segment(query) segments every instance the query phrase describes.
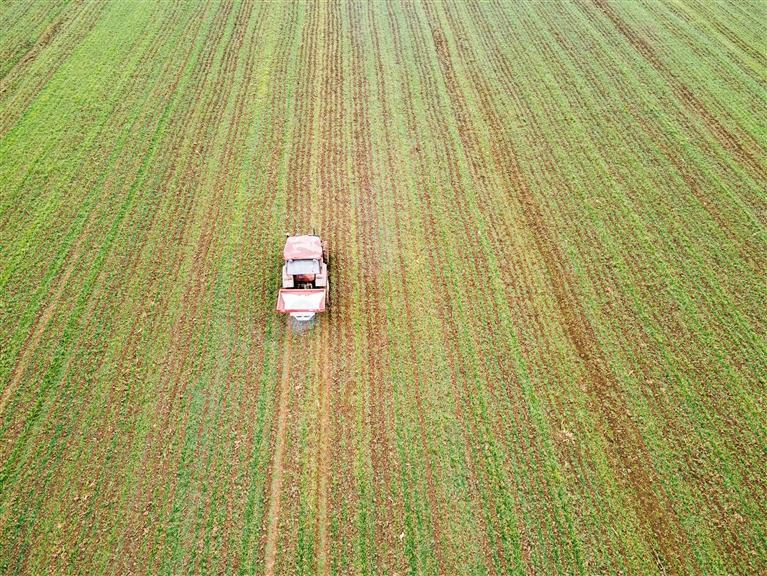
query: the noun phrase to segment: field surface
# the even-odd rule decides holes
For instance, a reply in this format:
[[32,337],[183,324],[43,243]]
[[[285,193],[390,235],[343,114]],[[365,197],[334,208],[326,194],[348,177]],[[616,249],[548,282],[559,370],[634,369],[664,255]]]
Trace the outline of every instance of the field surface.
[[[767,3],[726,0],[511,2],[499,0],[315,3],[238,1],[6,0],[0,7],[0,574],[767,574],[767,55]],[[283,233],[314,228],[328,241],[331,255],[332,306],[309,330],[297,331],[275,311]]]

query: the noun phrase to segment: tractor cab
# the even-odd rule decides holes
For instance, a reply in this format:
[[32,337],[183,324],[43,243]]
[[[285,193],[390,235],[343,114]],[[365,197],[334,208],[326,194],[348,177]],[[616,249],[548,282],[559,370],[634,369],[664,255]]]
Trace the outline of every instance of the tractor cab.
[[283,253],[284,261],[282,268],[282,288],[279,293],[278,302],[278,312],[289,313],[296,320],[303,321],[310,320],[316,312],[324,311],[329,289],[328,272],[328,265],[325,245],[319,237],[314,235],[299,235],[297,236],[287,236]]
[[320,260],[316,259],[299,259],[295,260],[288,260],[285,265],[286,269],[286,274],[290,276],[299,277],[308,281],[314,281],[316,275],[321,273],[321,267]]

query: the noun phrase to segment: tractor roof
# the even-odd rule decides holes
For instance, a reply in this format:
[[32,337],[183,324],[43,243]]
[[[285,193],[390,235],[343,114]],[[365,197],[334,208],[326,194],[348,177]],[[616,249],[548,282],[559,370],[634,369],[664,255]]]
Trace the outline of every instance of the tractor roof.
[[316,236],[304,235],[287,237],[284,250],[284,260],[313,259],[320,259],[322,256],[322,244],[320,238]]

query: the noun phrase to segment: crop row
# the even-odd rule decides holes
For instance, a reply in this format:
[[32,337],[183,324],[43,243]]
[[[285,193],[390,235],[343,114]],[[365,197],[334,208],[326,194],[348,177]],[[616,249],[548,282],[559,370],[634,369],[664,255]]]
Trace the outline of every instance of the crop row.
[[[579,1],[566,4],[484,2],[274,3],[234,0],[218,4],[98,2],[0,7],[0,25],[11,31],[0,39],[0,281],[0,567],[9,573],[267,573],[756,573],[767,562],[764,399],[765,359],[765,141],[759,113],[764,64],[753,14],[736,3]],[[274,312],[283,234],[314,229],[328,242],[331,261],[330,307],[309,330],[299,331]]]

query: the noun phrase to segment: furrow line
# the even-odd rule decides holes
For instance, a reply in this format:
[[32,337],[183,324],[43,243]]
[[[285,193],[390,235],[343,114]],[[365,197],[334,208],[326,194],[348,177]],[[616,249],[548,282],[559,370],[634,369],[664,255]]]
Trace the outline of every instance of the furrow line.
[[[268,106],[272,111],[268,117],[274,119],[262,128],[266,133],[254,154],[265,161],[264,171],[259,171],[258,182],[264,182],[264,195],[259,199],[262,207],[272,207],[276,196],[284,143],[278,139],[284,137],[287,120],[285,110],[285,84],[296,25],[296,6],[285,12],[284,24],[275,29],[282,31],[272,54],[269,70],[274,70],[275,88],[268,100]],[[252,327],[243,337],[237,329],[235,336],[249,338],[252,343],[245,346],[248,353],[237,403],[238,422],[248,422],[244,445],[238,450],[239,434],[233,443],[230,461],[234,463],[241,462],[250,455],[254,462],[258,462],[254,449],[258,404],[254,401],[265,393],[260,382],[268,363],[267,352],[264,347],[274,320],[268,323],[267,318],[275,316],[269,299],[268,308],[253,311]],[[271,254],[272,250],[267,238],[275,233],[264,226],[258,226],[256,194],[249,194],[253,199],[249,204],[244,219],[244,232],[238,245],[236,261],[243,270],[261,270],[260,279],[262,283],[255,286],[257,293],[268,293],[267,284],[273,284],[274,271],[270,265],[273,259],[269,255],[265,260],[252,265],[247,256],[252,252]],[[226,509],[223,531],[220,535],[222,545],[219,571],[239,570],[243,559],[239,557],[230,558],[230,542],[238,525],[235,510],[239,511],[236,499],[229,496],[226,500]],[[233,290],[237,304],[233,309],[250,311],[252,306],[248,301],[253,297],[251,292],[238,290],[239,284]],[[232,464],[229,481],[233,491],[240,486],[243,469]],[[256,374],[257,366],[262,369]],[[249,190],[254,188],[248,183]]]
[[[471,283],[471,278],[481,278],[487,276],[487,269],[478,266],[480,261],[485,261],[490,256],[486,247],[480,244],[480,238],[484,233],[484,224],[473,215],[476,210],[476,206],[472,208],[468,194],[463,188],[462,182],[464,175],[458,162],[458,151],[453,144],[454,139],[450,137],[442,119],[445,115],[438,116],[431,114],[432,125],[442,132],[437,138],[445,147],[442,157],[448,160],[450,183],[447,189],[456,189],[456,194],[452,206],[459,208],[460,216],[458,220],[464,225],[463,238],[470,243],[473,252],[482,256],[481,260],[477,258],[465,258],[465,265],[475,269],[461,284]],[[454,341],[445,345],[450,349],[460,350],[458,327],[467,322],[472,323],[484,317],[474,333],[491,332],[495,329],[492,323],[492,318],[504,317],[502,311],[497,309],[494,296],[484,282],[477,285],[472,285],[472,289],[478,290],[483,294],[478,298],[470,296],[468,301],[480,301],[486,306],[492,306],[494,311],[487,312],[483,309],[475,310],[460,324],[454,319],[452,324],[446,324],[446,334],[453,334]],[[537,459],[537,452],[533,450],[525,450],[521,452],[515,451],[515,457],[525,462],[525,466],[536,472],[540,477],[536,484],[546,487],[543,494],[545,499],[551,499],[547,483],[542,475],[544,466],[531,464],[530,458]],[[481,162],[482,154],[468,154],[469,163],[474,181],[479,183],[476,189],[480,198],[484,194],[487,184],[480,176],[489,172],[481,167],[475,169],[471,162]],[[445,37],[440,31],[435,37],[432,30],[437,70],[441,69],[448,58]],[[504,429],[502,422],[506,419],[499,414],[489,420],[495,436],[501,438],[508,437],[508,428]],[[518,430],[529,430],[534,427],[530,419],[529,408],[518,415],[512,404],[508,406],[512,414],[523,419],[525,424],[518,423],[513,427]],[[464,111],[452,109],[452,117],[456,118],[458,132],[466,128],[467,118]],[[523,555],[532,549],[527,539],[526,530],[520,530],[519,535],[520,541],[518,545]],[[452,70],[448,75],[443,73],[443,78],[449,91],[458,89]],[[499,457],[497,445],[488,457],[487,465],[493,470],[499,465],[492,460]],[[472,396],[480,402],[479,407],[481,418],[487,420],[487,406],[479,395]],[[489,385],[489,390],[496,403],[498,398],[492,378],[485,377],[484,381]],[[466,380],[464,372],[465,361],[454,363],[461,367],[457,372],[453,369],[459,381]],[[494,230],[502,230],[502,223],[494,222],[495,216],[491,210],[488,217]],[[442,92],[442,88],[432,84],[425,92],[430,96]],[[513,507],[515,516],[521,517],[520,501],[516,501]],[[499,475],[500,468],[495,473],[495,481],[504,483],[508,480]],[[497,368],[502,372],[508,372],[508,368],[499,363]],[[418,62],[425,62],[428,57],[423,54],[418,58]],[[514,450],[514,440],[503,448]],[[517,474],[510,470],[508,478],[514,478]],[[459,140],[459,147],[465,147],[467,142]],[[435,103],[429,110],[438,109],[439,103]],[[439,251],[441,246],[433,246],[432,251]],[[447,303],[448,309],[452,310],[455,304]],[[502,502],[499,508],[503,510],[507,505]],[[478,346],[474,338],[470,346]],[[491,352],[484,352],[490,357],[495,355]],[[450,266],[447,261],[444,265],[448,270]],[[517,380],[516,376],[512,375],[510,380]],[[427,76],[424,68],[421,76]],[[514,278],[514,274],[508,274],[508,278]],[[557,532],[556,523],[552,527]],[[435,210],[430,207],[429,214]],[[524,482],[518,489],[523,489]],[[444,298],[450,298],[448,293]],[[443,313],[443,317],[450,316]],[[510,552],[512,557],[516,553]]]
[[[64,5],[57,11],[50,9],[41,9],[38,13],[38,17],[29,23],[28,28],[39,30],[34,41],[23,42],[21,38],[17,37],[10,42],[14,47],[13,51],[7,50],[0,52],[0,60],[3,64],[0,73],[0,100],[4,92],[3,80],[9,75],[14,73],[17,67],[21,67],[35,58],[52,42],[66,22],[73,17],[74,10],[70,11],[68,6]],[[17,28],[21,18],[17,18],[9,28]],[[48,24],[44,28],[40,25],[44,22]]]
[[264,556],[264,576],[273,576],[277,557],[281,498],[282,494],[283,454],[285,447],[290,390],[292,386],[290,379],[291,366],[290,361],[292,338],[289,334],[283,342],[283,348],[279,393],[279,402],[277,407],[275,439],[269,486],[269,501],[268,512],[265,517],[266,521]]
[[[441,518],[446,517],[437,499],[437,483],[428,440],[423,399],[423,390],[425,383],[419,366],[412,366],[413,385],[412,390],[415,402],[420,448],[424,456],[424,469],[426,485],[426,495],[429,505],[429,521],[433,537],[432,549],[439,574],[447,573],[447,560],[442,536],[444,529]],[[413,298],[409,289],[407,279],[403,272],[400,286],[403,296],[404,320],[408,334],[407,345],[411,358],[418,358],[415,346],[416,333],[414,315],[410,303]],[[405,71],[401,55],[406,53],[404,41],[396,15],[397,8],[391,1],[387,1],[387,19],[399,69]],[[412,108],[407,108],[406,113],[408,125],[411,135],[417,134],[416,121]],[[407,97],[407,102],[413,102],[410,84],[401,73],[400,78],[400,88]],[[402,271],[407,270],[404,251],[401,243],[398,239],[398,268]],[[394,171],[395,162],[389,151],[389,165]],[[398,215],[395,219],[396,230],[402,230]],[[422,150],[418,146],[417,151],[419,159],[423,165]],[[427,217],[433,217],[427,210]],[[391,146],[387,146],[387,151],[391,150]],[[393,192],[398,189],[394,185]]]
[[[281,392],[279,370],[282,363],[282,351],[289,337],[283,327],[284,319],[274,313],[274,300],[279,270],[274,254],[279,247],[274,230],[263,226],[257,195],[253,194],[252,208],[246,218],[246,228],[250,224],[253,239],[246,252],[251,254],[251,260],[245,260],[246,268],[252,263],[256,270],[264,270],[253,286],[255,294],[268,293],[271,297],[266,306],[255,310],[251,335],[254,343],[247,360],[244,388],[248,390],[252,381],[256,384],[257,394],[251,394],[247,410],[249,422],[243,454],[248,464],[247,499],[242,513],[243,531],[240,549],[232,564],[234,570],[243,571],[249,565],[264,561],[259,544],[264,538],[267,514],[263,508],[273,479],[275,462],[269,451],[275,440],[266,433],[275,430],[269,402],[274,392],[274,405],[278,406]],[[265,161],[262,209],[272,209],[271,221],[275,226],[284,223],[284,203],[286,191],[282,185],[286,180],[287,153],[292,129],[290,96],[294,87],[289,73],[293,68],[296,40],[303,17],[299,12],[300,6],[293,4],[288,15],[290,27],[281,38],[280,48],[275,51],[275,78],[282,80],[269,96],[270,108],[275,112],[268,117],[275,119],[270,125],[268,138],[264,139],[263,156],[254,156]],[[252,545],[252,531],[254,526],[260,529],[256,543]],[[272,368],[275,370],[274,387],[268,388]],[[248,296],[258,303],[252,291]]]
[[[627,260],[632,263],[632,268],[638,271],[638,278],[646,277],[643,271],[644,266],[635,259],[631,250],[625,252]],[[631,188],[630,183],[626,182],[623,175],[610,169],[609,163],[605,162],[605,166],[612,172],[613,177],[620,181],[624,181],[627,189]],[[717,411],[721,413],[720,405],[722,401],[728,404],[727,396],[730,392],[729,387],[727,393],[724,398],[712,403],[712,407]],[[661,316],[656,314],[656,320],[659,325],[668,325],[668,321]],[[683,230],[674,233],[675,237],[683,239],[687,237],[687,233]],[[712,310],[708,313],[716,317],[723,313],[718,310]],[[716,290],[713,286],[704,286],[705,292],[712,292]],[[708,379],[711,375],[707,372],[703,372],[699,378]],[[692,239],[687,242],[687,246],[696,246],[696,241]],[[686,250],[686,246],[683,245],[676,248],[677,252]],[[635,315],[635,311],[627,306],[627,310],[633,315]],[[637,212],[642,213],[647,210],[638,207]],[[694,366],[694,359],[690,359],[691,367],[697,370]],[[737,318],[727,320],[731,322],[739,322]],[[635,147],[643,145],[638,141],[636,141]],[[659,212],[657,218],[663,218],[663,214]],[[671,154],[666,154],[670,159],[675,157]],[[706,270],[702,270],[700,273],[706,275]],[[741,343],[742,346],[748,346],[748,343]],[[650,195],[652,192],[646,192],[645,196]],[[643,347],[647,344],[640,344],[639,348]],[[665,202],[662,197],[658,202]],[[744,328],[747,333],[749,328]],[[708,346],[708,344],[702,344],[702,346]],[[659,182],[658,186],[663,186]],[[641,321],[637,320],[641,326]],[[674,165],[678,162],[673,161]],[[631,109],[630,105],[627,106]]]
[[[459,136],[459,150],[463,150],[472,182],[476,182],[477,197],[481,202],[467,205],[461,221],[475,222],[464,231],[468,238],[486,238],[488,234],[496,237],[493,243],[497,250],[506,252],[507,239],[515,235],[506,222],[498,218],[495,208],[501,200],[493,197],[492,192],[498,188],[487,175],[494,173],[485,163],[484,159],[488,154],[482,151],[478,137],[474,131],[468,110],[461,105],[465,95],[461,91],[446,40],[441,22],[433,22],[437,17],[433,10],[427,10],[437,59],[449,94],[453,97],[450,103]],[[529,450],[521,456],[531,470],[537,471],[539,485],[544,487],[544,497],[550,502],[554,501],[548,479],[544,474],[547,465],[538,458],[538,450]],[[503,318],[507,313],[507,305],[498,306],[492,292],[485,290],[481,302],[486,306],[493,306],[478,333],[485,331],[490,333],[494,330],[493,319]],[[540,423],[534,424],[530,411],[539,402],[534,395],[520,400],[529,405],[523,414],[524,426],[517,425],[516,428],[528,430],[537,428],[542,440],[550,433]],[[515,269],[504,274],[513,288],[513,293],[509,294],[508,301],[514,301],[514,293],[525,291],[526,287],[516,280],[518,273]],[[447,9],[448,29],[454,29],[457,38],[466,37],[466,31],[460,23],[462,19],[454,17]],[[477,69],[473,64],[468,67],[468,76],[474,79],[481,96],[485,95],[484,81],[473,71]],[[458,52],[462,60],[473,63],[477,60],[473,53],[465,53],[470,47],[458,42]],[[519,380],[503,363],[498,362],[498,369],[504,376],[504,380]],[[482,277],[488,274],[487,267],[477,267],[478,259],[468,259],[474,261],[475,267],[474,277]],[[478,247],[478,252],[493,261],[493,267],[498,267],[498,262],[488,254],[488,246]],[[500,437],[507,436],[497,420],[493,425],[496,435]],[[493,350],[503,344],[496,339],[491,348],[483,353],[489,357],[494,356]],[[552,526],[554,537],[559,540],[559,518]],[[485,314],[481,308],[470,315],[480,318]],[[503,260],[514,261],[514,254],[508,253]],[[497,398],[494,386],[490,385],[493,397]],[[509,348],[505,354],[513,356],[514,351]],[[464,191],[459,197],[470,197]],[[486,380],[492,385],[492,379],[487,375]],[[474,339],[474,346],[483,346]],[[454,150],[452,155],[459,155],[458,151]],[[483,221],[487,221],[490,225],[485,227]],[[562,544],[556,544],[554,548],[560,548]],[[529,546],[523,546],[523,550],[529,550]],[[534,316],[534,324],[539,322]],[[456,177],[458,183],[462,177]],[[484,208],[483,203],[491,208]],[[476,212],[476,216],[469,215]]]
[[[122,263],[115,268],[121,272],[112,279],[111,288],[100,293],[108,295],[109,303],[120,299],[120,295],[124,289],[120,287],[124,284],[126,279],[132,278],[139,259],[139,255],[143,250],[148,238],[146,233],[136,238],[139,247],[125,251]],[[123,406],[129,389],[122,384],[120,379],[116,378],[112,381],[108,394],[110,410],[100,426],[96,436],[100,438],[106,433],[108,424],[114,435],[112,418]],[[83,323],[83,332],[90,334],[91,327],[100,326],[99,330],[103,331],[104,316],[108,322],[115,307],[101,301],[102,297],[92,303]],[[143,226],[144,231],[151,229],[157,213],[157,205],[155,202],[149,210],[142,222],[146,223],[148,218],[149,223]],[[84,405],[89,405],[95,391],[90,386],[85,394],[72,394]],[[82,439],[74,429],[67,437],[66,441],[67,447],[63,448],[66,453],[74,448],[69,446],[78,438],[81,443]],[[95,483],[101,485],[103,475],[95,473],[97,475],[87,474],[82,475],[84,484],[86,477],[91,486]],[[106,360],[105,355],[100,355],[93,369],[94,374],[100,373]],[[65,472],[59,467],[50,479],[49,483],[56,486],[56,478]],[[85,512],[86,517],[91,515],[95,501],[91,499]],[[101,464],[103,459],[108,458],[109,452],[102,458],[93,458],[90,462]],[[118,387],[123,392],[120,401],[113,398]],[[114,443],[105,443],[103,449],[110,451],[115,448]],[[163,35],[159,35],[155,43],[163,43]],[[123,363],[126,354],[122,354],[117,364]],[[127,341],[131,341],[135,329],[135,324]],[[138,218],[132,212],[128,219]],[[72,369],[66,368],[64,375]],[[76,425],[82,425],[81,419]],[[84,367],[77,371],[82,372]],[[93,317],[94,311],[98,313]],[[72,412],[70,409],[64,412]],[[170,22],[175,23],[175,19]]]
[[[193,348],[193,334],[198,326],[199,308],[203,307],[202,323],[204,327],[200,334],[207,335],[212,316],[206,298],[212,289],[211,277],[215,274],[213,255],[221,244],[217,232],[222,219],[221,213],[222,205],[226,200],[227,184],[233,168],[232,157],[239,142],[240,123],[235,121],[227,127],[224,146],[219,161],[219,169],[212,185],[213,194],[204,216],[187,285],[181,303],[181,316],[171,334],[171,351],[182,350],[186,353]],[[248,85],[245,81],[233,93],[233,82],[243,54],[242,48],[249,21],[252,16],[252,4],[246,0],[239,7],[232,23],[232,36],[228,40],[223,53],[221,67],[218,75],[224,79],[217,87],[216,95],[203,118],[201,126],[207,128],[211,126],[217,127],[206,137],[205,145],[212,143],[219,132],[219,127],[227,116],[228,101],[234,96],[234,117],[243,104]],[[177,398],[181,403],[186,396],[187,382],[199,380],[205,365],[201,360],[193,378],[184,379],[185,358],[178,366],[178,378],[174,380],[164,428],[169,428],[169,419],[174,410],[174,403]],[[178,487],[178,482],[171,484],[165,500],[168,504],[175,501]],[[161,559],[158,554],[151,572],[168,565],[168,558]],[[186,410],[180,428],[186,432],[191,410]],[[208,341],[206,337],[198,357],[204,360],[207,356]],[[199,426],[203,421],[209,403],[205,401]],[[167,541],[168,533],[166,529],[161,545]],[[183,463],[183,449],[177,458]],[[179,378],[184,382],[179,389]]]
[[[352,151],[353,162],[350,176],[358,198],[356,204],[359,213],[356,219],[360,225],[357,239],[362,279],[362,296],[366,304],[363,310],[365,317],[365,360],[368,366],[365,399],[365,434],[362,441],[370,447],[370,473],[372,477],[372,493],[364,504],[372,506],[372,510],[366,513],[372,515],[370,533],[360,535],[360,546],[373,546],[361,562],[361,570],[374,572],[378,570],[389,573],[398,569],[391,562],[391,556],[398,547],[395,532],[390,525],[393,519],[392,509],[383,505],[382,496],[388,492],[393,480],[391,456],[393,449],[387,406],[393,399],[393,392],[387,383],[389,347],[388,335],[382,328],[386,325],[380,261],[383,248],[380,243],[381,215],[383,199],[377,191],[377,180],[374,167],[370,104],[371,99],[364,55],[373,52],[377,61],[381,54],[376,31],[357,4],[347,3],[349,27],[352,105],[351,126],[353,142]],[[376,34],[372,47],[367,34]],[[379,98],[383,99],[387,96],[382,88]]]
[[[43,334],[48,327],[65,289],[72,291],[74,287],[68,281],[82,254],[83,244],[89,237],[89,233],[96,220],[96,199],[103,199],[113,183],[109,178],[110,169],[115,169],[115,164],[128,139],[123,136],[107,154],[107,166],[93,179],[93,183],[83,182],[84,187],[90,191],[80,207],[77,215],[65,235],[65,241],[51,242],[53,246],[63,244],[45,277],[37,286],[31,287],[33,295],[15,326],[7,346],[12,352],[3,363],[2,370],[11,370],[10,378],[13,385],[4,389],[0,405],[1,414],[11,393],[15,390],[30,360],[28,352],[37,348]],[[4,279],[2,283],[9,292],[13,292],[13,285],[7,286],[27,250],[23,250],[4,270]],[[111,118],[116,118],[127,109],[127,99],[115,102],[111,112],[114,116],[107,115],[99,128],[105,126]],[[121,88],[128,93],[137,86],[137,80],[128,82],[133,70],[129,68],[125,75],[126,79]],[[31,231],[36,238],[47,237],[43,219]],[[141,125],[142,118],[137,115],[126,122],[132,131]],[[44,307],[49,290],[53,290],[53,296]],[[27,329],[26,338],[20,340]]]
[[[171,169],[179,193],[187,192],[185,200],[174,204],[173,209],[183,216],[173,216],[171,222],[178,223],[168,236],[174,246],[183,247],[186,243],[187,231],[194,221],[189,215],[194,213],[195,203],[193,189],[201,177],[200,169],[193,165],[204,155],[210,138],[200,141],[211,124],[204,119],[209,118],[211,106],[220,107],[222,96],[227,91],[223,88],[217,93],[218,97],[208,99],[203,109],[193,137],[186,141],[190,143],[187,156],[176,156],[179,160],[173,163]],[[185,121],[192,122],[198,104],[205,96],[204,87],[211,70],[214,54],[224,34],[232,7],[229,3],[224,9],[217,12],[210,32],[211,40],[200,55],[200,62],[196,68],[199,88],[195,92],[195,101],[188,107]],[[167,437],[174,429],[169,426],[169,419],[175,398],[181,398],[178,388],[180,375],[172,379],[175,383],[166,407],[162,400],[156,402],[157,417],[164,414],[163,426],[149,433],[145,451],[140,464],[141,469],[146,469],[163,453],[163,466],[168,466]],[[161,360],[160,390],[167,390],[167,382],[173,372],[183,370],[192,342],[180,348],[187,352],[176,355],[171,354],[179,345],[179,323],[186,325],[195,312],[189,308],[193,303],[189,290],[183,290],[181,309],[186,311],[175,322],[165,360]],[[141,497],[133,500],[132,508],[135,514],[143,512],[160,513],[152,508],[152,499],[157,485],[164,474],[138,474],[139,481],[136,488]],[[124,556],[135,564],[138,553],[138,547],[143,541],[134,531],[138,530],[138,525],[132,528],[129,520],[127,532],[128,536],[123,541],[129,552]],[[170,267],[170,275],[176,278],[181,271],[186,252],[181,250],[175,254],[174,262]],[[147,516],[139,516],[134,522],[144,524]],[[183,162],[184,174],[179,174],[178,167]],[[204,243],[201,235],[197,253]],[[195,266],[199,267],[202,263],[198,259]],[[171,360],[179,355],[179,362]]]
[[[420,171],[417,189],[423,191],[420,195],[420,201],[426,204],[427,222],[429,226],[425,234],[426,241],[430,246],[429,253],[440,262],[443,258],[444,245],[435,243],[439,236],[438,232],[439,228],[434,218],[434,207],[431,206],[432,200],[428,191],[432,184],[426,178],[429,162],[421,145],[416,145],[414,152],[419,160]],[[446,343],[446,347],[451,350],[458,347],[455,324],[445,323],[448,315],[443,312],[441,316],[443,325],[443,338],[451,334],[454,340]],[[423,48],[422,42],[415,45],[416,53],[416,65],[421,64],[421,72],[419,76],[426,81],[430,81],[430,71],[422,66],[424,59],[422,52]],[[433,114],[433,107],[427,107],[430,124],[437,129],[442,125],[438,117]],[[410,131],[413,138],[418,139],[419,131],[414,117],[410,116],[409,121]],[[457,168],[453,163],[450,167],[450,185],[454,186],[458,184]],[[448,356],[447,360],[452,372],[452,381],[456,382],[455,378],[462,379],[462,375],[455,370],[456,365]],[[449,297],[447,293],[439,292],[439,308],[444,311],[449,304],[440,301]],[[425,96],[427,100],[431,99],[437,90],[436,85],[425,89]],[[445,146],[450,139],[444,132],[436,137]],[[438,265],[438,269],[447,271],[451,269],[450,263],[446,261]],[[448,147],[441,153],[451,159],[451,153]],[[495,473],[495,481],[503,483],[503,479]],[[462,199],[457,196],[456,201],[458,206],[462,207]],[[454,385],[455,391],[462,390],[464,386]],[[504,530],[510,529],[508,522],[503,522]],[[510,535],[509,540],[513,543],[518,536]],[[473,242],[471,234],[467,232],[466,239]],[[411,27],[412,32],[416,35],[418,28]],[[460,405],[456,403],[456,409],[460,411]],[[506,509],[507,504],[502,504],[501,508]],[[509,490],[503,490],[504,494],[509,494]],[[403,86],[403,92],[407,95],[407,91]],[[414,100],[411,94],[409,101]],[[466,433],[465,426],[462,434]]]
[[[91,31],[98,21],[106,0],[98,0],[94,2],[83,2],[82,11],[72,18],[72,26],[58,32],[52,42],[61,39],[62,51],[58,58],[53,61],[48,69],[47,73],[34,77],[35,81],[25,95],[18,86],[13,86],[12,81],[16,80],[20,81],[29,77],[27,69],[37,61],[32,59],[20,63],[0,80],[0,103],[10,94],[8,103],[0,113],[0,137],[5,137],[17,122],[24,116],[30,105],[74,50]],[[71,37],[66,35],[71,29]]]
[[[291,372],[281,379],[278,391],[281,399],[287,394],[277,413],[284,422],[274,430],[273,445],[280,446],[280,458],[274,450],[269,472],[268,511],[263,520],[262,536],[266,574],[280,573],[295,559],[293,538],[285,539],[284,531],[292,528],[290,522],[296,514],[299,477],[297,470],[298,450],[297,439],[299,412],[304,392],[304,372],[312,366],[310,348],[298,335],[291,334],[291,319],[282,317],[279,321],[285,334],[285,341],[296,341],[296,351],[283,343],[280,353],[284,364],[289,363]],[[293,144],[288,161],[285,222],[289,233],[306,233],[311,220],[312,162],[312,143],[315,130],[315,100],[313,96],[316,82],[316,63],[318,56],[317,39],[320,5],[311,5],[311,12],[304,23],[297,65],[297,91],[295,96],[296,112],[292,120],[294,133]],[[287,509],[281,502],[285,490],[291,494]],[[290,354],[294,357],[289,360],[285,357]]]
[[[589,391],[593,398],[592,408],[602,415],[612,432],[607,436],[612,454],[617,457],[637,496],[635,504],[642,510],[640,517],[648,521],[664,558],[678,566],[682,565],[681,544],[676,535],[679,531],[669,531],[676,518],[654,492],[656,471],[645,469],[646,462],[651,462],[640,432],[627,415],[628,411],[614,375],[610,373],[598,340],[577,295],[571,287],[576,285],[566,267],[558,245],[550,238],[547,224],[538,201],[530,190],[516,158],[508,147],[495,146],[495,160],[498,173],[504,175],[512,189],[516,191],[524,210],[524,214],[548,273],[551,288],[556,300],[569,339],[588,374],[591,387]],[[495,133],[503,124],[492,102],[488,102],[484,109],[486,126]],[[492,142],[504,142],[505,136],[498,132]],[[640,460],[639,454],[646,455]],[[535,117],[528,112],[527,117]]]
[[[373,407],[373,418],[379,417],[381,421],[381,433],[383,444],[378,454],[374,453],[373,469],[376,478],[380,479],[380,487],[375,493],[376,497],[380,492],[388,495],[386,500],[376,499],[379,509],[376,514],[375,538],[382,545],[376,547],[374,568],[391,573],[405,572],[406,568],[400,542],[392,542],[390,548],[384,548],[388,534],[397,535],[404,534],[405,507],[401,494],[394,493],[395,481],[402,476],[402,464],[397,456],[396,445],[395,391],[390,379],[392,369],[390,361],[392,353],[388,333],[378,327],[375,334],[384,341],[373,352],[387,351],[380,354],[378,368],[381,380],[371,393],[375,395]],[[378,186],[379,203],[384,207],[392,206],[394,211],[393,221],[397,218],[399,206],[395,198],[390,198],[388,192],[395,191],[394,166],[388,121],[394,115],[389,103],[391,90],[387,82],[387,74],[382,64],[383,52],[379,31],[383,26],[377,22],[374,5],[367,5],[367,11],[375,68],[376,91],[375,99],[380,105],[380,120],[377,126],[383,135],[385,145],[381,146],[381,174],[370,174],[377,179],[368,184]],[[380,240],[386,244],[379,247],[386,256],[387,261],[395,260],[395,247],[401,249],[400,226],[396,224],[393,233],[396,238],[389,247],[388,235]],[[374,322],[371,326],[381,327],[386,325],[386,307],[376,301]],[[379,224],[388,227],[388,214],[383,213]],[[379,270],[379,281],[384,283],[389,275]],[[371,142],[369,146],[371,161],[374,150],[380,149]],[[372,114],[367,114],[366,119],[369,124]],[[376,467],[377,456],[381,463]],[[366,102],[373,102],[368,96]]]
[[[20,379],[26,370],[20,369],[18,365],[14,373],[15,374],[14,378]],[[6,442],[10,442],[10,439],[14,437],[12,431],[6,430],[5,437]],[[37,337],[39,342],[39,338],[42,333],[43,329],[35,329],[38,330],[32,334]],[[140,178],[143,171],[143,167],[137,167],[138,171],[137,177]],[[75,266],[74,261],[72,264],[72,268],[68,269],[65,273],[68,278],[70,272]],[[29,341],[28,341],[26,348],[30,348],[34,349],[37,346],[30,346]],[[131,127],[131,129],[135,129],[138,124],[136,121]],[[53,310],[55,304],[51,304],[47,310]],[[7,394],[10,388],[6,388],[3,392]],[[86,323],[90,314],[90,313],[88,313],[85,319]],[[85,238],[85,232],[79,237],[81,238]],[[110,224],[108,220],[105,224],[106,225]],[[107,185],[105,185],[105,189],[109,189]],[[57,295],[61,293],[61,291],[57,291]],[[18,384],[18,380],[14,380],[15,383]],[[28,427],[29,423],[29,419],[26,423]],[[87,227],[85,230],[86,231],[90,230]],[[78,241],[78,246],[80,245],[80,241]],[[105,251],[102,249],[102,254]],[[127,204],[123,205],[127,207]],[[91,310],[94,308],[91,306]],[[94,224],[91,222],[92,226]],[[64,373],[62,377],[66,374]],[[70,353],[72,352],[70,349]]]
[[720,143],[735,156],[747,164],[762,183],[767,182],[767,172],[759,158],[764,156],[764,149],[749,136],[741,132],[734,134],[727,129],[714,114],[709,111],[698,97],[686,86],[678,80],[668,67],[656,54],[647,41],[635,32],[615,11],[606,0],[593,0],[599,9],[620,32],[626,40],[664,79],[674,91],[677,97],[694,113],[704,121],[710,131],[718,138]]
[[[637,261],[630,250],[626,250],[625,254],[626,259],[631,262],[632,270],[635,270],[639,279],[645,277],[644,270],[645,267],[642,262]],[[625,311],[635,317],[636,313],[629,303],[625,303]],[[636,346],[638,348],[642,348],[648,345],[646,334]],[[674,155],[670,153],[665,153],[666,157],[675,165],[679,164]],[[685,238],[686,236],[685,231],[680,231],[674,234],[676,238]],[[634,140],[634,150],[644,145],[638,140]],[[619,180],[624,180],[623,175],[614,172],[613,177]],[[598,245],[600,241],[593,237],[590,244]],[[612,288],[606,285],[603,289],[613,292]],[[592,84],[597,86],[598,82],[597,79],[592,79]],[[685,249],[684,246],[679,246],[677,250],[681,251]],[[640,208],[636,211],[641,214],[644,210]],[[606,182],[604,187],[608,188],[610,185]],[[625,183],[628,190],[630,187],[628,182]],[[687,245],[693,245],[695,244],[694,240]],[[583,71],[584,74],[589,75],[589,71]],[[658,218],[662,218],[663,214],[658,214]],[[585,228],[584,233],[588,232],[589,228]],[[627,108],[631,109],[631,105],[627,104]],[[658,202],[662,202],[664,201],[661,197]],[[662,318],[658,317],[659,322],[661,323]],[[631,132],[626,132],[628,138],[630,133]],[[663,186],[660,182],[657,186]],[[694,182],[689,185],[695,186]],[[666,208],[666,210],[670,210],[672,208]],[[609,168],[607,162],[605,165]],[[713,314],[718,312],[712,311]],[[564,39],[560,38],[560,42]],[[581,107],[585,106],[585,102]],[[587,167],[583,167],[584,171]],[[574,193],[572,189],[570,193]],[[564,185],[567,186],[566,182]]]

